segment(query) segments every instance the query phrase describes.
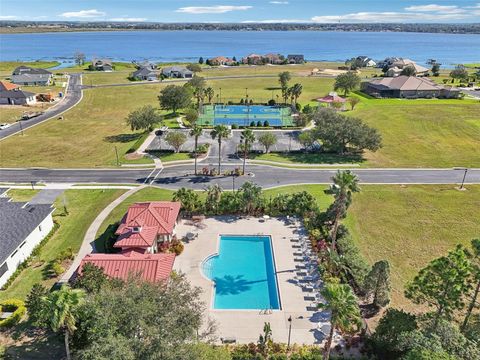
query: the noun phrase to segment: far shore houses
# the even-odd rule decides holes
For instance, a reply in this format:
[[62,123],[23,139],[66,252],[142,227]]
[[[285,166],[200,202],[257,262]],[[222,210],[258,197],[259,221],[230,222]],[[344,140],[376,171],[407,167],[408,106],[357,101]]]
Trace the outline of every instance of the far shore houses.
[[155,282],[168,280],[173,267],[175,257],[175,253],[162,252],[163,247],[175,238],[175,228],[179,215],[181,204],[177,202],[162,201],[158,202],[148,202],[136,203],[130,206],[115,233],[118,237],[113,245],[113,249],[118,249],[120,253],[108,254],[91,253],[83,258],[76,274],[81,274],[86,264],[92,264],[103,269],[104,273],[110,277],[125,280],[130,276],[138,276],[144,280]]
[[274,65],[291,64],[303,64],[305,61],[303,55],[291,55],[291,54],[286,57],[280,54],[270,53],[263,55],[252,53],[242,58],[241,61],[242,64],[257,65],[261,65],[270,64]]

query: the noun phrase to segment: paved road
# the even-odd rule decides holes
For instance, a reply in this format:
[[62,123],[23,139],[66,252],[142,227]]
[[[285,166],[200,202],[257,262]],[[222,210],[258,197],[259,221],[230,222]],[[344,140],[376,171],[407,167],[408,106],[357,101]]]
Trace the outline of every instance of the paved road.
[[81,99],[82,95],[81,74],[71,74],[65,98],[61,102],[50,109],[46,110],[45,113],[37,117],[27,120],[21,121],[21,125],[18,121],[8,128],[0,131],[0,140],[1,140],[20,132],[22,127],[25,130],[40,123],[50,119],[55,118],[78,103]]
[[[64,170],[42,169],[0,169],[0,181],[23,183],[34,181],[53,183],[123,183],[152,184],[167,188],[176,189],[183,186],[195,189],[202,189],[209,185],[216,183],[227,189],[232,188],[233,184],[232,177],[220,177],[192,176],[193,165],[182,165],[163,169],[145,170],[140,169],[118,170]],[[352,169],[359,177],[361,182],[367,184],[455,184],[461,182],[464,172],[460,170],[444,169]],[[331,182],[331,178],[337,170],[333,169],[322,170],[304,169],[297,170],[256,165],[247,165],[247,171],[254,175],[235,178],[235,186],[237,187],[247,180],[252,181],[266,188],[283,185],[307,183],[313,183],[326,184]],[[467,174],[466,183],[473,183],[480,184],[480,169],[470,169]],[[210,162],[202,162],[202,166],[216,166],[212,158]],[[240,166],[240,162],[235,165],[224,165],[222,170],[231,169],[235,166]]]

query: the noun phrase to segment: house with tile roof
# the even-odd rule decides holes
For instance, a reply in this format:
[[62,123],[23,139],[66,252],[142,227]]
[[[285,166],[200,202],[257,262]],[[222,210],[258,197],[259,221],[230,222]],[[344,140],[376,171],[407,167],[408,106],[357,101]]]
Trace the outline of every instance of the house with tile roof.
[[19,105],[31,105],[36,103],[36,94],[30,92],[24,91],[18,87],[18,85],[4,81],[0,81],[0,104]]
[[0,287],[4,285],[22,262],[26,260],[31,254],[34,248],[47,236],[54,226],[52,215],[54,208],[51,204],[30,204],[27,202],[13,202],[7,195],[7,189],[0,189]]
[[461,92],[456,88],[438,84],[427,78],[421,78],[413,76],[402,76],[379,78],[366,82],[362,83],[362,91],[369,95],[376,97],[401,98],[458,98]]
[[235,61],[231,58],[230,58],[223,56],[219,56],[212,58],[208,59],[208,64],[212,66],[218,66],[223,65],[230,66],[235,65]]
[[246,55],[248,56],[242,58],[241,62],[244,64],[255,65],[262,65],[263,63],[263,58],[261,55],[252,53],[253,54]]
[[130,251],[120,254],[90,254],[83,258],[77,272],[80,276],[84,266],[88,263],[103,269],[104,273],[109,277],[125,280],[132,276],[138,276],[143,280],[153,282],[167,281],[171,274],[175,258],[175,253],[141,254],[135,251]]
[[157,253],[159,245],[167,241],[171,241],[175,233],[175,228],[179,214],[181,205],[179,202],[174,202],[163,201],[159,202],[152,202],[136,203],[130,206],[128,210],[115,233],[119,237],[113,246],[122,250],[123,252],[133,250],[143,253]]

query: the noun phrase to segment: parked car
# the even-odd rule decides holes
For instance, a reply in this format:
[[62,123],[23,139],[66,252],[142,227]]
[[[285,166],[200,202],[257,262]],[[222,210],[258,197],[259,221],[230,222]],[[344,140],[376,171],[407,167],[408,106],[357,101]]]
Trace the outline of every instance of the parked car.
[[1,123],[0,126],[0,130],[2,130],[6,129],[12,125],[8,123]]

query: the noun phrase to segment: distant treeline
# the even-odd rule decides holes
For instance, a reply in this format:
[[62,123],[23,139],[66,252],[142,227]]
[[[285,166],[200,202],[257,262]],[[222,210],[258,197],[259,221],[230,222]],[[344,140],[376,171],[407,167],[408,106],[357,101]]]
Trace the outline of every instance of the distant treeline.
[[255,31],[351,31],[380,32],[411,32],[434,33],[480,34],[480,23],[470,24],[394,24],[390,23],[356,24],[344,24],[340,23],[324,24],[303,23],[295,24],[290,23],[288,24],[279,23],[275,24],[251,23],[247,24],[235,23],[172,23],[130,22],[78,22],[46,21],[42,22],[26,21],[0,21],[0,27],[3,32],[15,32],[15,28],[22,32],[28,32],[45,31],[50,28],[51,31],[71,31],[104,30],[205,30],[209,31],[220,30]]

